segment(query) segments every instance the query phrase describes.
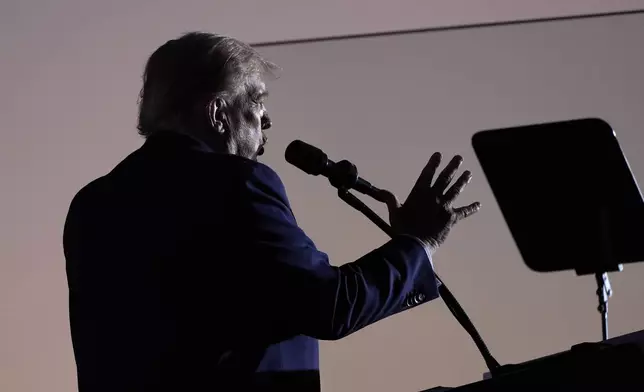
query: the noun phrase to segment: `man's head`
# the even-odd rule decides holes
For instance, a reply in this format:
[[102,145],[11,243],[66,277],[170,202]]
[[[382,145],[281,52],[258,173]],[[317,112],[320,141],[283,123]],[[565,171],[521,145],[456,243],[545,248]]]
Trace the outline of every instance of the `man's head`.
[[253,159],[262,154],[266,138],[263,131],[271,126],[263,101],[267,93],[263,79],[265,75],[270,74],[278,67],[264,59],[250,46],[230,37],[205,33],[192,32],[170,41],[160,47],[150,56],[145,69],[140,99],[138,126],[140,135],[147,137],[158,131],[174,131],[186,133],[198,138],[214,150]]

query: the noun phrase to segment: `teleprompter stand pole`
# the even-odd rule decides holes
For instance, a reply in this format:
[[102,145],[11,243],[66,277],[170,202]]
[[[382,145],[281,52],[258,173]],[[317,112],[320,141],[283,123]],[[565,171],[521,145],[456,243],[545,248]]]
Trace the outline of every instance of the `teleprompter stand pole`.
[[595,275],[597,283],[597,289],[596,293],[598,297],[599,303],[598,310],[601,316],[602,322],[602,340],[608,340],[608,315],[607,306],[608,300],[612,295],[612,291],[607,273],[597,273]]
[[600,244],[601,257],[600,262],[575,269],[578,276],[594,274],[597,285],[596,293],[598,300],[598,305],[597,309],[601,316],[602,336],[602,341],[608,340],[608,301],[613,293],[608,274],[608,272],[615,272],[622,271],[623,266],[614,260],[613,251],[613,246],[610,234],[610,213],[606,208],[600,209],[599,223],[599,227],[601,231]]

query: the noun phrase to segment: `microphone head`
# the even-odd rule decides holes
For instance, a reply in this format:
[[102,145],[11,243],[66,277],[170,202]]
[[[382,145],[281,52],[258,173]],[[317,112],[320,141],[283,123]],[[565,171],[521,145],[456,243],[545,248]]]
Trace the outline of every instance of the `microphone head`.
[[310,175],[317,175],[324,174],[329,162],[327,155],[320,149],[304,142],[300,140],[295,140],[289,144],[285,151],[285,158],[287,162],[297,167]]

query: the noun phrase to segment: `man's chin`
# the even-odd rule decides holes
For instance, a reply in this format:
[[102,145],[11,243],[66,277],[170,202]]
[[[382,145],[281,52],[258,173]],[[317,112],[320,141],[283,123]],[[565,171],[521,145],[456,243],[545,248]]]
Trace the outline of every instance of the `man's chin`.
[[265,151],[264,146],[260,146],[257,152],[256,157],[262,156],[263,155]]

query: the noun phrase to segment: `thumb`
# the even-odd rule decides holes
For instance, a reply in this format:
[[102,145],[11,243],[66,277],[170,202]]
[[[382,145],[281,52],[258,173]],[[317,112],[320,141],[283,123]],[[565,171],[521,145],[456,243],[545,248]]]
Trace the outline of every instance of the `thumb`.
[[390,216],[398,209],[402,206],[396,196],[391,192],[387,190],[381,190],[377,196],[377,200],[386,204],[388,208]]

